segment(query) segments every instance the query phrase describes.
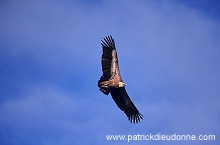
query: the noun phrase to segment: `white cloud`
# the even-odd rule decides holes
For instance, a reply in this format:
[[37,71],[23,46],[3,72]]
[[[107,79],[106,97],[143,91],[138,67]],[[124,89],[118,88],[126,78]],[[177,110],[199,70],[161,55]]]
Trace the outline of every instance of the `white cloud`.
[[[9,136],[1,132],[2,136],[11,143],[18,143],[22,139],[25,143],[25,138],[33,137],[34,141],[40,136],[40,144],[44,142],[50,142],[56,144],[56,141],[60,142],[65,141],[66,137],[70,138],[76,136],[81,137],[86,135],[84,133],[86,129],[91,129],[90,125],[94,124],[98,114],[94,114],[95,110],[94,111],[90,110],[95,102],[88,98],[83,97],[76,93],[69,94],[57,88],[47,84],[48,85],[39,85],[26,87],[27,92],[26,92],[16,99],[9,99],[6,101],[1,103],[0,111],[2,116],[0,123],[2,130],[11,132],[11,136],[18,136],[13,140],[9,141]],[[76,140],[71,140],[72,143],[76,142]]]

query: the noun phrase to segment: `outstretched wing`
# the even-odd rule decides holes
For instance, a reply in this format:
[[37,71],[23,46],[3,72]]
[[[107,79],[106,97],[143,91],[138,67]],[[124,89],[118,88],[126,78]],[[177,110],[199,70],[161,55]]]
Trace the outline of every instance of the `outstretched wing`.
[[111,90],[111,93],[112,97],[117,105],[127,116],[131,123],[136,123],[140,122],[141,119],[143,119],[143,115],[141,114],[140,113],[131,100],[128,95],[125,89],[125,87],[118,87],[120,88],[115,88]]
[[106,37],[105,37],[101,44],[103,49],[102,60],[102,66],[103,76],[102,76],[105,81],[112,79],[118,75],[120,76],[119,68],[118,65],[118,61],[116,49],[114,40],[111,35]]

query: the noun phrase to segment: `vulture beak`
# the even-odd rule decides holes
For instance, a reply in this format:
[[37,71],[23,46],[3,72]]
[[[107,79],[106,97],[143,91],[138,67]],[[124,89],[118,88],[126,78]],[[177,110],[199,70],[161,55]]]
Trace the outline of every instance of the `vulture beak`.
[[119,82],[119,87],[123,87],[127,85],[128,84],[122,83],[124,82]]

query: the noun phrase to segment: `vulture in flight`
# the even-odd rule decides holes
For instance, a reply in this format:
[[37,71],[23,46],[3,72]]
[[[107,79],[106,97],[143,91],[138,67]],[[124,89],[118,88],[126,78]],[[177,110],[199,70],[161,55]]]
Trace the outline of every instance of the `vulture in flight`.
[[102,45],[103,52],[102,57],[102,68],[103,74],[98,82],[98,86],[101,92],[103,92],[106,96],[110,93],[113,99],[117,105],[126,115],[131,123],[136,123],[140,122],[141,119],[143,119],[143,115],[141,114],[140,113],[131,100],[128,95],[125,89],[126,84],[123,81],[120,75],[117,54],[114,40],[111,36],[107,36],[102,41],[101,45]]

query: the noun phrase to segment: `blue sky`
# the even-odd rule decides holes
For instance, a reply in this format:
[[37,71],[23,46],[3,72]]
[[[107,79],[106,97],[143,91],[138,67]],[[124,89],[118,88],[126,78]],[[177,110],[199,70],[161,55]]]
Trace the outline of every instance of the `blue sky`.
[[[0,144],[9,145],[63,145],[94,144],[98,145],[109,144],[145,144],[145,141],[136,141],[128,143],[124,141],[106,141],[105,134],[147,134],[151,133],[174,134],[209,134],[220,135],[219,118],[220,74],[219,59],[220,47],[220,32],[219,1],[210,0],[192,1],[170,0],[148,1],[140,0],[135,1],[129,0],[113,1],[101,0],[90,1],[70,0],[39,0],[19,1],[11,0],[0,2],[0,113]],[[137,107],[144,116],[144,120],[138,125],[130,124],[123,112],[119,110],[110,96],[106,96],[100,92],[97,86],[97,81],[102,74],[101,69],[101,39],[108,35],[112,35],[116,42],[122,78],[127,85],[126,89]],[[152,141],[149,143],[162,145],[169,144],[211,144],[216,145],[220,143],[216,141]]]

